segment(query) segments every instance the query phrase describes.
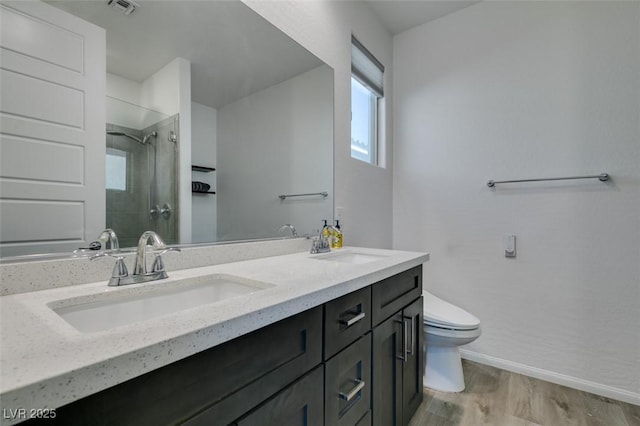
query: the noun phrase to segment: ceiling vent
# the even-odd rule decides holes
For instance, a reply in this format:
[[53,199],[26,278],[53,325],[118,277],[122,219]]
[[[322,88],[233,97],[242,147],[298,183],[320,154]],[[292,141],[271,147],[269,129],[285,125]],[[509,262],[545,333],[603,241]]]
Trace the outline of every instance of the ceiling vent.
[[129,0],[107,0],[107,4],[112,7],[123,12],[125,15],[129,15],[133,13],[139,6],[136,2]]

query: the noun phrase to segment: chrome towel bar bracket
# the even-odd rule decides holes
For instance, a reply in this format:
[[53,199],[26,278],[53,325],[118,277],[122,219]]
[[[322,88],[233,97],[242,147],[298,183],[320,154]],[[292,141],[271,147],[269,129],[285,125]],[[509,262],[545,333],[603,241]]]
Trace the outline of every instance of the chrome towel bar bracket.
[[603,182],[609,180],[609,174],[605,173],[602,173],[598,175],[579,176],[567,177],[545,178],[530,179],[514,180],[510,180],[498,181],[490,180],[486,183],[488,187],[493,188],[496,184],[511,183],[530,182],[545,181],[568,180],[585,179],[589,179],[596,178]]

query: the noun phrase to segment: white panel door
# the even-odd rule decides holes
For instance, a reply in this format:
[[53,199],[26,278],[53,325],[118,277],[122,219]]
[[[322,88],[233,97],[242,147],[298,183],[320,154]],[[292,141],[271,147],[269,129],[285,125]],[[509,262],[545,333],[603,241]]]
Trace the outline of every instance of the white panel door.
[[105,119],[106,49],[105,33],[103,29],[51,6],[38,1],[3,1],[0,5],[0,254],[5,256],[54,251],[70,251],[94,240],[105,226]]

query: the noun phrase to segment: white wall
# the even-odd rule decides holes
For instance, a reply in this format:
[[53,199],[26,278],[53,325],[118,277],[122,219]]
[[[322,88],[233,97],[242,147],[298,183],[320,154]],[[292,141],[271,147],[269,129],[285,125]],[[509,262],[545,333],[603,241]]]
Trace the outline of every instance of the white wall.
[[247,5],[321,59],[334,69],[335,161],[335,206],[344,208],[342,216],[345,244],[387,248],[391,247],[392,199],[392,171],[391,114],[387,114],[384,133],[387,140],[385,151],[386,168],[373,167],[350,157],[350,116],[351,36],[352,32],[387,68],[385,77],[386,109],[391,112],[392,89],[391,84],[392,38],[367,5],[360,2],[336,2],[283,0],[278,2],[254,0],[243,0]]
[[179,203],[180,207],[179,212],[179,235],[180,243],[185,244],[191,243],[192,231],[192,205],[191,182],[191,162],[192,126],[191,109],[192,105],[191,98],[191,64],[188,60],[181,58],[177,58],[171,63],[176,63],[177,73],[179,75],[178,84],[177,95],[179,102],[179,138],[178,142],[179,148]]
[[[465,356],[640,404],[640,49],[640,2],[484,2],[394,37],[395,142],[394,185],[394,248],[431,252],[431,262],[425,266],[425,288],[477,315],[482,321],[483,335],[469,347]],[[528,178],[595,174],[608,171],[613,179],[605,184],[595,180],[502,185],[491,191],[485,184],[488,179]],[[507,233],[517,234],[517,259],[504,258],[500,237]]]
[[141,99],[141,83],[136,82],[115,74],[107,73],[106,76],[106,95],[126,102],[132,103],[136,105],[140,105]]
[[166,118],[168,115],[164,113],[156,111],[152,111],[141,107],[141,94],[142,86],[141,84],[114,74],[107,73],[107,77],[106,118],[106,122],[117,125],[140,130]]
[[[217,110],[208,106],[192,102],[192,144],[191,148],[192,164],[215,168],[217,164]],[[198,243],[215,241],[217,237],[217,195],[194,194],[192,198],[192,243]],[[216,178],[217,172],[203,173],[205,172],[192,171],[192,180],[208,183],[211,187],[210,191],[216,191]]]
[[[107,122],[136,129],[142,129],[149,126],[166,117],[171,116],[180,112],[180,69],[183,59],[177,58],[159,70],[141,83],[136,82],[114,74],[107,73]],[[124,102],[114,102],[113,99],[119,100]]]
[[[310,234],[321,227],[321,219],[331,219],[333,202],[332,176],[333,138],[333,71],[324,65],[224,106],[218,110],[218,164],[217,168],[218,236],[220,240],[236,240],[250,235],[255,238],[277,237],[279,228],[286,223],[293,224],[301,235]],[[328,191],[329,197],[305,197],[280,200],[277,195],[309,193]]]
[[180,106],[180,87],[179,83],[181,76],[181,63],[186,60],[180,58],[176,58],[141,83],[140,98],[140,105],[151,110],[160,111],[170,116],[181,112],[179,108]]

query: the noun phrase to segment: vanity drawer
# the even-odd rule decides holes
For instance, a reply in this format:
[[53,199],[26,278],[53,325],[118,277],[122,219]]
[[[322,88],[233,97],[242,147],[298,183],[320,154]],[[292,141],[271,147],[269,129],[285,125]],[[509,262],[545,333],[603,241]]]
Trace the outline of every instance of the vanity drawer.
[[218,358],[211,360],[217,373],[205,386],[217,388],[216,395],[222,395],[223,399],[210,399],[211,405],[183,424],[192,426],[197,425],[209,426],[216,425],[228,425],[258,405],[313,368],[321,363],[322,309],[318,307],[282,321],[253,333],[251,338],[242,341],[242,345],[229,346]]
[[334,357],[325,363],[325,424],[335,426],[355,426],[371,408],[371,332],[367,334]]
[[258,405],[321,363],[322,317],[322,307],[317,307],[171,364],[65,406],[56,410],[56,419],[51,419],[51,424],[132,425],[151,425],[183,423],[188,418],[188,424],[228,425],[252,408]]
[[325,304],[324,319],[324,360],[328,359],[363,335],[371,329],[371,286],[348,294]]
[[377,283],[372,286],[372,322],[374,327],[393,315],[400,310],[418,298],[422,296],[422,266],[418,266],[388,278]]
[[273,397],[232,424],[234,426],[323,426],[323,396],[319,391],[323,385],[323,367],[320,366]]

